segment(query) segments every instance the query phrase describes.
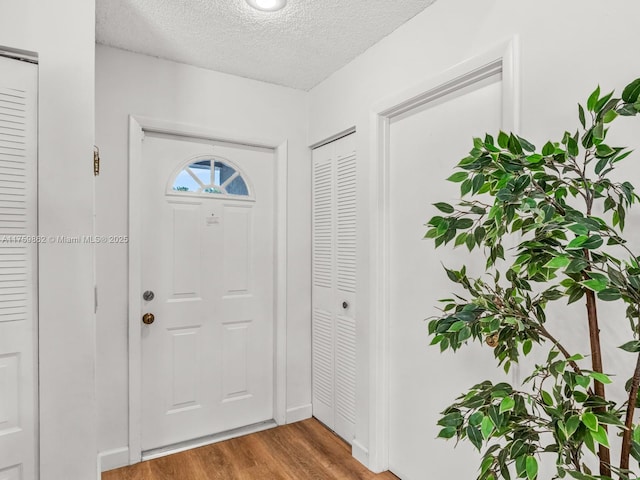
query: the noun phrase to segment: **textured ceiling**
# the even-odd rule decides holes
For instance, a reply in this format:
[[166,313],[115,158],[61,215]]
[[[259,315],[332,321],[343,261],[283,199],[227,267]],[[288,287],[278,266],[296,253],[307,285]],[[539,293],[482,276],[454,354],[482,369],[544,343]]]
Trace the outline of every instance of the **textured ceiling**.
[[249,7],[245,0],[97,0],[97,42],[103,44],[179,62],[305,90],[310,89],[435,1],[431,0],[289,0],[285,9],[272,13],[260,12]]

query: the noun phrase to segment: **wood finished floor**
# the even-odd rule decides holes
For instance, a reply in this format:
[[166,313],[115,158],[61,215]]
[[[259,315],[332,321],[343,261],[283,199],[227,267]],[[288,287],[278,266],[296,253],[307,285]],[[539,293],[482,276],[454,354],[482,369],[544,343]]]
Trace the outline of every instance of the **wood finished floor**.
[[351,447],[315,419],[310,419],[297,423],[283,426],[157,459],[103,473],[102,480],[335,480],[398,480],[392,473],[373,474],[351,456]]

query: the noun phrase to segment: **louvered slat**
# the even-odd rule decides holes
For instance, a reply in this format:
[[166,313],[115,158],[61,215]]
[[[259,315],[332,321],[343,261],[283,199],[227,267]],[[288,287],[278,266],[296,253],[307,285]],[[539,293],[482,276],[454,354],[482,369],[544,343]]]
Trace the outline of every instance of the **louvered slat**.
[[333,231],[332,220],[333,214],[332,210],[333,206],[332,201],[333,194],[332,171],[330,162],[316,162],[314,166],[313,207],[313,285],[319,287],[330,288],[332,284],[333,266]]
[[313,314],[313,344],[312,361],[313,367],[312,371],[313,379],[313,394],[314,400],[320,401],[329,407],[333,406],[334,389],[333,384],[334,357],[333,348],[333,335],[332,316],[330,312],[314,309]]
[[0,86],[0,298],[0,322],[12,322],[26,320],[28,316],[29,299],[27,281],[29,277],[29,264],[27,260],[27,254],[32,245],[19,241],[15,237],[34,233],[29,231],[30,226],[26,220],[27,186],[26,167],[27,149],[26,140],[29,133],[26,128],[27,104],[25,91]]
[[356,158],[354,154],[346,157],[338,159],[337,168],[337,236],[336,240],[337,256],[337,286],[341,291],[355,293],[356,283],[356,194]]
[[335,351],[336,361],[335,371],[336,379],[336,412],[349,422],[355,423],[355,394],[356,372],[356,328],[354,319],[344,316],[338,316],[336,324],[336,347]]

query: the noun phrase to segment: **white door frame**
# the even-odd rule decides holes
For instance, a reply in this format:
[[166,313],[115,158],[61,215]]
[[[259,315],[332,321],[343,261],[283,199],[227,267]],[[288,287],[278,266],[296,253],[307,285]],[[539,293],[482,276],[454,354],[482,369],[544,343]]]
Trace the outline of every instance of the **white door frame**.
[[145,132],[165,134],[273,149],[275,160],[275,197],[274,220],[276,224],[274,229],[275,241],[274,306],[274,419],[279,426],[285,423],[286,411],[286,353],[287,297],[287,182],[288,140],[259,139],[246,137],[240,133],[215,131],[207,128],[138,116],[130,116],[129,127],[129,279],[129,460],[131,464],[140,462],[142,458],[141,437],[141,370],[142,366],[141,351],[141,332],[140,328],[142,307],[141,264],[142,235],[141,230],[141,190],[139,186],[142,180],[142,142]]
[[453,92],[498,74],[502,73],[503,98],[502,129],[516,133],[519,128],[520,106],[519,52],[517,36],[486,52],[454,66],[443,73],[387,98],[374,106],[370,115],[371,136],[370,199],[370,211],[378,214],[371,214],[370,251],[371,284],[369,301],[370,325],[369,363],[370,367],[369,422],[369,468],[375,472],[386,471],[389,466],[389,365],[390,355],[389,332],[390,325],[389,286],[389,210],[390,124],[392,119],[409,111],[437,100]]

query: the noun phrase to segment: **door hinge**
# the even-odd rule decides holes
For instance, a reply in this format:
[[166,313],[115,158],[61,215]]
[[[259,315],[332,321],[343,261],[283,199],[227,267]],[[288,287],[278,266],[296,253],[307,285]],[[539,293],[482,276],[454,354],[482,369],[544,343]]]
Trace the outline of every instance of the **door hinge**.
[[94,145],[93,163],[94,175],[94,176],[98,176],[100,172],[100,156],[99,149],[98,147]]

